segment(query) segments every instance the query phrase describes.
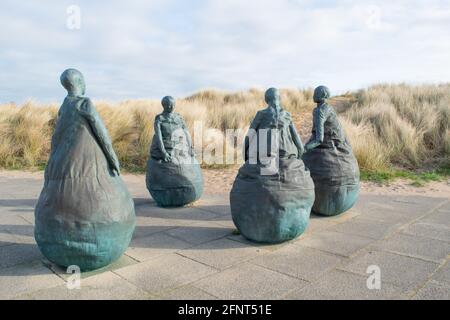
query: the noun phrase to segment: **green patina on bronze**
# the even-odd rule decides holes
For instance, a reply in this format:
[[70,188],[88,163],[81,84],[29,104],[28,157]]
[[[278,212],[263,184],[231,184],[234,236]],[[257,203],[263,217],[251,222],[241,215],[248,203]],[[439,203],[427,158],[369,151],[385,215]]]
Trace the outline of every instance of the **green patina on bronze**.
[[164,112],[156,116],[154,124],[154,135],[150,150],[150,154],[147,166],[146,185],[151,195],[158,205],[164,207],[177,207],[186,205],[199,199],[203,192],[203,179],[200,166],[196,159],[191,137],[186,125],[181,115],[177,113],[173,112],[175,107],[175,99],[168,96],[163,98],[162,103]]
[[[245,163],[240,169],[233,185],[230,195],[230,204],[233,221],[242,235],[250,240],[267,243],[277,243],[293,239],[303,233],[308,226],[311,209],[314,202],[314,184],[301,159],[304,149],[300,138],[297,133],[289,113],[281,107],[278,89],[270,88],[266,93],[267,108],[258,112],[251,124],[245,143]],[[261,148],[261,139],[267,139],[267,148]],[[270,163],[267,159],[272,159]]]
[[35,210],[35,239],[43,255],[55,264],[66,267],[74,264],[86,271],[103,267],[118,259],[129,245],[135,226],[135,214],[133,200],[120,176],[120,168],[118,159],[113,149],[108,133],[91,100],[85,96],[85,84],[82,74],[74,69],[68,69],[61,76],[61,84],[69,91],[59,111],[55,129],[52,138],[50,158],[45,170],[45,182]]
[[313,124],[312,135],[309,141],[305,146],[306,152],[303,156],[303,160],[310,171],[314,181],[316,198],[313,208],[313,212],[321,215],[332,216],[340,214],[346,211],[352,207],[358,198],[360,185],[359,182],[360,174],[358,164],[348,140],[333,108],[327,103],[327,99],[331,96],[328,87],[320,86],[314,91],[314,101],[317,105],[313,112]]

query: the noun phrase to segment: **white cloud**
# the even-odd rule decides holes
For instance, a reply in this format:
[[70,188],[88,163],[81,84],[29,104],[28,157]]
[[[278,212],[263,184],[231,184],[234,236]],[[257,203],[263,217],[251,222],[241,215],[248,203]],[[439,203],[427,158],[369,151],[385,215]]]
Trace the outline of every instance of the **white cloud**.
[[[450,81],[450,33],[450,6],[448,1],[436,0],[391,1],[261,0],[196,0],[192,1],[170,0],[138,0],[99,2],[83,0],[49,0],[38,3],[4,0],[0,5],[0,16],[4,26],[0,31],[0,67],[0,102],[13,100],[20,102],[30,97],[46,101],[60,100],[65,93],[58,83],[59,75],[66,67],[78,67],[86,76],[89,95],[96,98],[116,100],[145,97],[158,98],[167,94],[182,96],[206,87],[215,87],[232,90],[271,86],[294,87],[311,87],[326,83],[335,92],[357,88],[378,82],[441,82]],[[73,3],[81,8],[82,22],[80,30],[67,30],[66,25],[66,8]]]

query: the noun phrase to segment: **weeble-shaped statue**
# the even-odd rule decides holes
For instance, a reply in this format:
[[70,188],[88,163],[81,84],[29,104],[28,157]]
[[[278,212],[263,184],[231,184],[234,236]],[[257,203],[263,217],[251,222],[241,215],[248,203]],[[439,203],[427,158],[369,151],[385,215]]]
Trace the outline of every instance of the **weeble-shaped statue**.
[[317,105],[313,112],[313,122],[312,137],[305,146],[306,152],[303,156],[304,163],[310,171],[314,181],[316,198],[313,208],[313,212],[320,215],[331,216],[339,215],[352,207],[358,198],[360,185],[359,180],[360,176],[358,164],[353,152],[335,112],[331,106],[327,104],[326,100],[330,97],[330,92],[327,87],[321,86],[315,89],[314,96],[314,101]]
[[35,210],[35,239],[43,255],[55,264],[65,267],[75,265],[84,271],[101,268],[118,259],[129,245],[135,226],[135,214],[133,201],[120,175],[119,163],[106,129],[94,106],[89,98],[84,97],[85,85],[82,74],[74,69],[68,69],[61,76],[61,84],[69,91],[59,111],[55,129],[52,139],[50,157],[45,170],[45,182]]
[[149,159],[147,165],[146,185],[152,197],[160,207],[178,207],[186,205],[199,199],[203,192],[203,179],[200,166],[196,159],[190,135],[182,116],[173,112],[175,105],[175,99],[169,96],[162,98],[163,113],[156,116],[154,124],[154,135],[151,146]]
[[245,144],[245,164],[241,167],[233,185],[230,195],[230,202],[232,217],[235,225],[243,236],[256,242],[277,243],[293,239],[303,233],[307,227],[312,206],[314,202],[314,187],[313,182],[301,159],[304,148],[291,119],[291,115],[280,107],[280,96],[277,89],[273,88],[266,91],[265,97],[268,107],[258,112],[251,125]]

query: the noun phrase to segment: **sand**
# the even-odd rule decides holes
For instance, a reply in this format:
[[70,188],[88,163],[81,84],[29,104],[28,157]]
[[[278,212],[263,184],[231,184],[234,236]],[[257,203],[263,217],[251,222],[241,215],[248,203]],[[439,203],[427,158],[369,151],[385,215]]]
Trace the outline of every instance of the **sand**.
[[[428,183],[424,186],[419,187],[412,185],[412,181],[400,179],[383,185],[372,182],[361,182],[361,193],[367,194],[390,195],[396,194],[401,195],[419,195],[433,197],[446,197],[450,198],[450,180],[439,182],[432,182]],[[238,167],[227,169],[203,169],[205,184],[205,193],[212,194],[219,194],[228,193],[231,189],[233,183],[237,173]],[[0,170],[0,176],[10,178],[43,179],[43,171],[18,171]],[[145,175],[124,174],[128,180],[142,180],[145,186]]]

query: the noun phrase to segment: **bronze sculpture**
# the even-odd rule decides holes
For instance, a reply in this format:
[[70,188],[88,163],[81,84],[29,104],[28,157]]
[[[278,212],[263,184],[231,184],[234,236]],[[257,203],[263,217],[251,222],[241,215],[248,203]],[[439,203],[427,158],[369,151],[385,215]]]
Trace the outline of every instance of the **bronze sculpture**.
[[90,270],[100,268],[118,259],[129,245],[135,226],[135,214],[133,200],[120,176],[120,166],[106,129],[91,100],[85,96],[85,84],[83,76],[77,69],[67,69],[61,76],[61,82],[68,94],[59,110],[55,129],[52,138],[50,158],[45,170],[45,182],[35,210],[35,239],[43,255],[56,264],[63,266],[77,265],[82,270]]

